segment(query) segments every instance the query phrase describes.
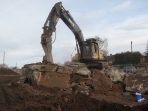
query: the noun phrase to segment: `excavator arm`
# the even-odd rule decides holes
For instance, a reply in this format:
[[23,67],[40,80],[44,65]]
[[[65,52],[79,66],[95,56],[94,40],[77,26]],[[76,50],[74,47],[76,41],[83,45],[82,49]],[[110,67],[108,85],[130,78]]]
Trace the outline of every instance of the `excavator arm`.
[[52,41],[52,33],[56,31],[56,25],[60,17],[62,20],[69,28],[74,34],[77,42],[78,42],[80,50],[80,57],[83,58],[84,56],[85,49],[84,47],[85,43],[84,45],[84,40],[83,35],[79,27],[76,23],[73,18],[68,11],[63,8],[65,7],[63,7],[61,2],[59,2],[55,4],[48,16],[43,27],[43,34],[41,36],[41,42],[43,49],[44,50],[47,62],[52,62],[53,64],[52,51],[51,53]]

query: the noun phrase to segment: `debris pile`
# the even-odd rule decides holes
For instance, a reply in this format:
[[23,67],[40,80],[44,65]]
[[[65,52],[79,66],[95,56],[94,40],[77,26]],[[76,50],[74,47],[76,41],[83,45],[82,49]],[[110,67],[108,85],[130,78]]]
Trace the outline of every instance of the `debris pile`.
[[117,86],[122,87],[122,91],[135,92],[144,93],[148,93],[148,84],[147,80],[148,76],[147,74],[142,74],[144,75],[139,74],[133,75],[135,74],[127,74],[122,71],[115,68],[109,67],[101,71],[96,69],[88,69],[86,65],[82,63],[70,63],[66,66],[62,66],[55,64],[51,63],[45,64],[41,63],[37,63],[35,64],[26,64],[22,69],[23,74],[25,77],[25,83],[29,83],[31,85],[42,85],[48,87],[57,87],[66,90],[72,91],[74,94],[79,92],[88,95],[93,91],[102,94],[108,94],[108,90],[113,91],[116,85]]
[[24,65],[24,67],[22,69],[23,74],[26,78],[25,82],[30,84],[31,85],[43,85],[49,87],[58,87],[63,89],[67,89],[68,88],[73,91],[73,93],[81,92],[87,94],[89,94],[90,91],[97,91],[101,93],[105,93],[107,89],[108,90],[111,89],[112,91],[113,84],[122,83],[124,82],[125,78],[126,77],[124,72],[116,69],[114,68],[109,68],[104,71],[102,71],[91,69],[92,70],[87,69],[86,65],[82,63],[70,64],[67,66],[60,66],[56,64],[48,63],[50,64],[35,63],[37,64],[30,64]]
[[[70,77],[70,86],[72,89],[73,93],[77,93],[78,92],[83,93],[87,95],[88,95],[92,92],[94,92],[102,94],[106,94],[112,86],[113,85],[112,82],[113,82],[111,78],[110,77],[111,75],[114,78],[115,78],[118,73],[119,76],[119,72],[116,73],[116,75],[113,76],[113,72],[113,71],[111,71],[112,73],[110,74],[108,73],[109,71],[105,71],[109,74],[103,73],[100,71],[96,69],[94,69],[88,70],[86,66],[84,65],[86,64],[80,64],[77,66],[78,65],[73,66],[75,65],[71,65],[69,66],[73,68],[73,72]],[[114,80],[116,80],[114,79],[112,79]]]
[[[72,74],[69,74],[70,80],[69,78],[68,89],[64,90],[61,89],[63,88],[55,87],[51,87],[39,84],[40,85],[31,86],[28,84],[23,82],[24,78],[24,76],[0,76],[0,110],[4,110],[9,111],[18,110],[22,111],[31,110],[44,111],[48,110],[53,111],[104,111],[136,111],[134,110],[141,111],[146,111],[148,108],[147,102],[148,103],[147,97],[143,97],[147,99],[146,100],[142,102],[136,102],[136,100],[135,96],[131,95],[124,96],[123,97],[122,92],[124,92],[122,85],[123,86],[122,82],[115,82],[113,86],[112,87],[112,91],[109,90],[112,83],[112,82],[108,75],[96,69],[93,69],[89,70],[84,67],[73,67],[73,69]],[[51,76],[50,80],[55,79],[56,82],[58,77]],[[61,72],[64,69],[60,68]],[[70,91],[66,91],[70,89],[73,89]],[[42,70],[41,73],[43,73],[44,74]],[[63,73],[59,73],[59,75],[61,74]],[[52,73],[54,72],[49,72]],[[57,74],[56,72],[55,75]]]

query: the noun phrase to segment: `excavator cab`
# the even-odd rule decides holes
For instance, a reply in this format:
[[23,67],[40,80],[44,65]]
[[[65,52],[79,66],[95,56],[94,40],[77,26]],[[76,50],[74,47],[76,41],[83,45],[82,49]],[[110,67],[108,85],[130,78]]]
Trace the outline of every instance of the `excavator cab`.
[[102,51],[99,51],[99,48],[98,43],[97,43],[95,38],[89,38],[91,39],[86,39],[85,43],[86,51],[86,60],[87,58],[90,59],[101,59],[102,57]]
[[101,60],[103,58],[103,54],[102,51],[99,50],[99,48],[98,43],[97,43],[95,38],[89,38],[91,39],[86,39],[86,41],[84,43],[84,49],[85,47],[84,51],[85,49],[84,53],[84,57],[78,57],[81,55],[77,53],[78,54],[76,54],[72,57],[72,61],[87,61],[92,60],[90,61],[95,60]]

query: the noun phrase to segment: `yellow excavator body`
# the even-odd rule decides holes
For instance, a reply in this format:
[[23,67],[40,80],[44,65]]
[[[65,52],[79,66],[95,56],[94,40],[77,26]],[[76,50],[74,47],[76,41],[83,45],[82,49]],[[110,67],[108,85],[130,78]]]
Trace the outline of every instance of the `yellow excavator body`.
[[[99,60],[103,59],[103,53],[100,49],[99,51],[98,44],[92,43],[92,59],[97,60]],[[77,52],[73,57],[72,55],[71,61],[72,61],[75,62],[73,61],[78,62],[79,60],[79,54]]]

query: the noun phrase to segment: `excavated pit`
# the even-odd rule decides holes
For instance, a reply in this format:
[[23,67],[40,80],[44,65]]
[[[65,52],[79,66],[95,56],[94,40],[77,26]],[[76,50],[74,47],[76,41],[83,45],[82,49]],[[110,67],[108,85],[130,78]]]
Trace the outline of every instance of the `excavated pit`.
[[[27,83],[24,84],[24,80],[25,80],[24,76],[13,75],[4,73],[6,72],[0,71],[0,110],[5,111],[147,111],[148,109],[148,99],[145,95],[146,100],[142,102],[136,102],[135,96],[133,95],[123,95],[124,89],[124,85],[121,83],[114,84],[112,88],[112,91],[109,90],[110,86],[110,82],[111,82],[108,76],[103,74],[98,70],[94,70],[90,71],[94,73],[93,79],[90,82],[87,76],[83,76],[79,74],[77,74],[70,77],[72,84],[81,86],[86,86],[90,85],[91,86],[88,94],[78,91],[73,93],[72,90],[55,87],[48,87],[41,85],[31,86]],[[8,76],[4,76],[4,74],[6,75]],[[78,78],[80,79],[75,79]]]

